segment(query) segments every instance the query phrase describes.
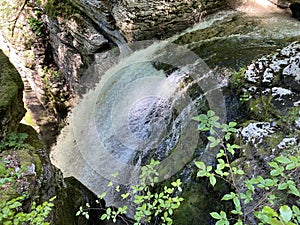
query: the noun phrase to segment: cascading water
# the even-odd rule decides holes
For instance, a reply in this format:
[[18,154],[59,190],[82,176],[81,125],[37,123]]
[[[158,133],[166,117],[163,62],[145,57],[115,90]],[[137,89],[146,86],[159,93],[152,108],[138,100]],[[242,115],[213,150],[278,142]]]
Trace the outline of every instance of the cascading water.
[[[92,191],[98,194],[105,191],[110,179],[122,184],[131,183],[136,178],[139,166],[145,163],[152,157],[161,160],[161,180],[168,179],[196,157],[202,156],[204,160],[211,162],[214,154],[199,148],[199,141],[196,132],[197,124],[192,121],[192,117],[209,109],[215,110],[224,122],[226,118],[226,110],[221,88],[223,80],[219,80],[199,57],[200,56],[208,62],[211,67],[217,65],[235,67],[246,64],[257,57],[275,49],[300,37],[300,26],[299,22],[285,15],[277,14],[272,17],[259,17],[243,15],[233,11],[218,13],[180,35],[176,35],[164,42],[142,42],[131,45],[119,46],[121,54],[116,56],[113,51],[95,56],[96,62],[88,71],[89,78],[82,89],[86,92],[82,100],[75,106],[69,119],[70,125],[65,127],[52,152],[52,162],[61,169],[65,177],[74,176]],[[118,206],[120,202],[112,193],[108,193],[106,200],[108,205]],[[184,48],[170,42],[183,45],[196,52],[198,56]],[[110,175],[116,173],[120,174],[116,178]]]
[[[197,115],[207,103],[224,118],[224,101],[220,90],[220,86],[206,64],[193,53],[179,46],[166,42],[157,42],[144,49],[130,53],[126,57],[104,74],[95,89],[88,92],[80,103],[73,110],[70,125],[66,127],[55,149],[52,153],[53,163],[61,169],[65,176],[74,176],[94,192],[99,194],[106,190],[106,185],[111,179],[121,184],[131,184],[137,176],[138,167],[142,164],[148,162],[151,157],[161,160],[160,173],[160,180],[167,179],[181,169],[191,160],[198,143],[198,137],[195,133],[197,124],[191,118]],[[168,73],[156,68],[162,65],[171,65],[175,71]],[[114,196],[108,196],[107,204],[119,205]],[[188,93],[191,89],[198,89],[199,93],[196,97],[191,97]],[[112,177],[116,173],[120,174],[116,177]]]

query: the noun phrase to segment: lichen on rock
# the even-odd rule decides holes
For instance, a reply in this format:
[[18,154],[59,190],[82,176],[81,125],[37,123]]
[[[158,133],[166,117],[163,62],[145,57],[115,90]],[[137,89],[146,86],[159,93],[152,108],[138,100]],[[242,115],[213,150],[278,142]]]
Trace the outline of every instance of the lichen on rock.
[[249,102],[250,108],[257,117],[261,117],[261,115],[273,115],[273,117],[284,115],[288,109],[297,105],[297,103],[300,99],[300,76],[299,78],[300,70],[300,43],[295,42],[276,53],[260,59],[249,65],[245,73],[246,87],[246,92],[249,93],[251,97]]

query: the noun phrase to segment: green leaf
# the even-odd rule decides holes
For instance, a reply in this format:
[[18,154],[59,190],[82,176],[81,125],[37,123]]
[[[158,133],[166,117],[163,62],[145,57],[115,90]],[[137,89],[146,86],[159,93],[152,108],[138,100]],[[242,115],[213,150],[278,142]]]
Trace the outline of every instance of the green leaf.
[[225,156],[225,153],[223,149],[220,149],[219,153],[217,154],[217,158],[222,158],[220,157]]
[[195,162],[195,164],[199,169],[206,170],[206,165],[202,162]]
[[241,219],[237,219],[239,220],[233,225],[243,225],[243,223]]
[[201,170],[197,172],[197,177],[202,177],[207,176],[207,174],[206,170]]
[[286,166],[286,170],[292,170],[296,168],[297,166],[297,164],[295,163],[291,163]]
[[276,218],[270,218],[269,224],[274,225],[283,225],[282,222],[281,222]]
[[288,184],[286,183],[280,183],[278,186],[278,190],[284,190],[288,188]]
[[208,136],[207,138],[211,143],[212,141],[212,143],[216,141],[215,137],[211,136]]
[[207,129],[207,124],[203,123],[200,123],[197,128],[197,129],[201,131],[206,131],[210,129],[208,127]]
[[279,166],[276,162],[269,162],[268,164],[272,167],[276,169],[280,167]]
[[212,171],[212,166],[207,166],[206,172],[207,171],[208,172]]
[[220,139],[215,140],[217,141],[211,143],[210,146],[210,148],[214,148],[215,147],[219,144],[220,144]]
[[199,116],[193,117],[191,118],[194,120],[199,122],[202,121],[207,121],[208,119],[208,117],[204,114],[200,114]]
[[294,184],[293,185],[289,185],[289,192],[293,194],[298,197],[300,197],[300,192],[299,191]]
[[293,211],[296,215],[300,215],[300,210],[297,206],[293,205],[292,207]]
[[262,210],[263,213],[266,214],[271,217],[278,217],[278,215],[272,208],[268,206],[264,206]]
[[213,186],[215,186],[216,182],[216,179],[212,173],[210,177],[209,176],[210,184]]
[[290,207],[286,205],[282,206],[281,206],[279,210],[280,212],[280,218],[286,223],[287,223],[291,220],[293,213]]
[[102,199],[106,196],[106,192],[104,192],[96,197],[100,198],[98,199]]
[[211,214],[210,212],[211,217],[213,217],[215,219],[221,220],[222,218],[220,214],[216,212],[212,212]]
[[211,110],[210,109],[207,113],[208,118],[209,117],[213,117],[215,114],[215,112]]
[[100,218],[101,220],[105,220],[107,218],[107,214],[103,214]]
[[272,170],[270,173],[271,176],[278,176],[282,174],[284,170],[284,168],[280,167],[279,168]]
[[111,214],[111,208],[107,208],[106,211],[106,212],[108,215]]
[[236,174],[240,175],[244,175],[246,173],[242,170],[238,169],[236,172]]
[[126,199],[129,195],[129,192],[128,192],[124,194],[121,194],[122,199]]
[[225,194],[221,200],[227,200],[225,201],[229,200],[232,200],[235,196],[236,195],[232,192],[229,194]]
[[113,183],[111,180],[108,185],[108,187],[110,187],[114,184]]
[[291,162],[291,160],[286,157],[282,156],[278,156],[280,157],[276,157],[274,160],[278,162],[283,164],[287,164]]

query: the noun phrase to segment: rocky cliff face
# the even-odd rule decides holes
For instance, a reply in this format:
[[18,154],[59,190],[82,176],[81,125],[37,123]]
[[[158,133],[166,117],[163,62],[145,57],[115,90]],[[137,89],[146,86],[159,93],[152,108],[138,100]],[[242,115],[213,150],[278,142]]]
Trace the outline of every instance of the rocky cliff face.
[[[244,93],[249,99],[243,103],[244,107],[248,109],[247,121],[240,130],[240,136],[244,144],[242,149],[241,156],[235,163],[238,165],[244,164],[247,173],[247,177],[267,176],[270,170],[269,162],[278,156],[299,156],[299,143],[300,113],[299,109],[300,93],[299,85],[300,63],[300,42],[296,42],[270,55],[260,58],[248,66],[245,72],[245,83],[243,89]],[[255,202],[258,202],[266,196],[262,191],[257,191],[254,197]],[[295,202],[292,196],[282,197],[279,202]],[[248,224],[255,224],[255,220],[253,214],[248,214],[247,217]],[[254,204],[246,205],[246,211],[252,210]],[[299,177],[298,171],[294,177]]]
[[[28,192],[28,198],[22,207],[25,212],[30,208],[33,201],[39,204],[49,200],[51,197],[56,196],[55,204],[58,210],[53,210],[49,217],[51,224],[63,225],[68,224],[94,224],[92,223],[87,223],[84,218],[77,218],[74,216],[81,205],[85,204],[86,201],[90,202],[94,202],[95,196],[81,184],[71,179],[65,182],[60,171],[51,164],[48,153],[43,144],[40,140],[36,131],[31,127],[20,123],[21,120],[25,113],[24,103],[22,99],[24,86],[21,78],[17,71],[1,50],[0,55],[0,117],[1,121],[0,132],[0,144],[6,141],[7,137],[13,133],[18,134],[25,134],[29,136],[25,139],[26,146],[16,149],[8,146],[0,148],[0,163],[5,165],[6,169],[16,171],[20,170],[23,171],[21,177],[20,175],[14,180],[0,185],[0,201],[7,201],[20,195],[24,192]],[[3,174],[1,174],[1,178],[3,181]]]
[[116,21],[116,25],[125,37],[127,41],[139,40],[168,37],[179,31],[184,30],[192,24],[198,22],[206,15],[227,6],[227,2],[225,0],[217,1],[207,0],[209,1],[198,0],[176,1],[178,0],[164,1],[154,1],[142,0],[138,1],[126,0],[120,4],[116,4],[112,9],[112,14]]
[[[167,37],[201,20],[203,16],[226,6],[226,0],[212,1],[205,0],[169,1],[114,1],[78,0],[61,2],[57,0],[37,1],[30,1],[23,2],[19,0],[12,3],[5,3],[1,12],[1,33],[0,44],[20,73],[25,85],[25,103],[32,112],[39,127],[45,142],[50,145],[59,128],[58,124],[62,123],[76,89],[88,67],[101,52],[129,41]],[[42,126],[47,126],[47,132]]]

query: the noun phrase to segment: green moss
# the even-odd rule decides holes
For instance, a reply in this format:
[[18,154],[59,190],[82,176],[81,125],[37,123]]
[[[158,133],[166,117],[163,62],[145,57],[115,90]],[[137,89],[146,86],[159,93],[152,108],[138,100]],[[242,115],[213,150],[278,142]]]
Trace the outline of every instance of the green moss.
[[39,139],[38,134],[34,128],[30,126],[24,124],[20,124],[18,128],[18,132],[20,133],[24,133],[28,134],[28,136],[25,141],[25,143],[30,145],[34,147],[36,149],[40,149],[44,148],[44,146],[43,142]]
[[272,97],[271,95],[269,96],[262,95],[262,96],[251,98],[249,101],[249,107],[252,114],[252,118],[262,121],[274,121],[274,119],[276,119],[280,118],[280,113],[275,107],[272,102]]
[[70,0],[63,1],[57,0],[46,0],[42,5],[46,12],[48,16],[52,18],[56,18],[57,16],[61,16],[65,18],[66,18],[76,13],[80,13],[80,11],[76,8],[75,8]]
[[231,84],[236,91],[237,92],[241,92],[241,90],[245,82],[245,73],[246,69],[243,67],[241,68],[237,71],[232,71],[230,81]]
[[208,224],[209,218],[209,213],[207,209],[209,201],[207,201],[207,190],[203,191],[203,188],[198,186],[199,185],[192,185],[187,192],[186,189],[183,197],[184,197],[185,200],[181,203],[181,205],[174,215],[174,224],[178,225],[195,224]]
[[259,147],[257,153],[262,156],[270,156],[272,153],[272,149],[276,148],[277,145],[282,141],[284,136],[283,133],[279,132],[277,132],[269,136],[264,138],[263,141]]
[[[0,156],[2,158],[9,155],[16,155],[16,158],[20,164],[20,171],[17,173],[25,173],[25,175],[28,171],[28,167],[32,166],[33,163],[35,166],[35,171],[37,175],[36,174],[37,177],[41,175],[43,171],[42,170],[42,163],[40,158],[36,151],[34,151],[27,149],[22,149],[20,150],[7,150],[2,152]],[[29,180],[32,179],[25,176],[21,176],[19,180],[15,179],[11,182],[7,183],[3,186],[0,189],[0,200],[8,200],[16,197],[20,195],[21,194],[17,191],[20,186],[20,182],[22,183],[27,182],[31,183],[33,180],[33,184],[34,184],[36,178],[34,175],[34,179],[31,181]],[[33,186],[35,185],[30,185],[29,188],[29,192],[32,192],[32,188],[36,188]]]
[[2,110],[6,110],[17,97],[20,91],[22,91],[24,87],[21,79],[17,71],[9,61],[7,57],[2,53],[4,52],[0,52],[0,60],[1,64],[0,71],[0,111]]
[[227,192],[228,192],[228,188],[225,183],[221,181],[217,182],[217,184],[213,189],[208,183],[208,179],[202,179],[197,181],[193,181],[187,188],[183,187],[184,192],[183,192],[182,196],[185,200],[181,204],[178,210],[175,211],[174,216],[174,224],[178,225],[197,224],[209,224],[211,219],[209,212],[218,211],[222,208],[223,211],[230,207],[227,206],[228,202],[221,201],[221,196]]

